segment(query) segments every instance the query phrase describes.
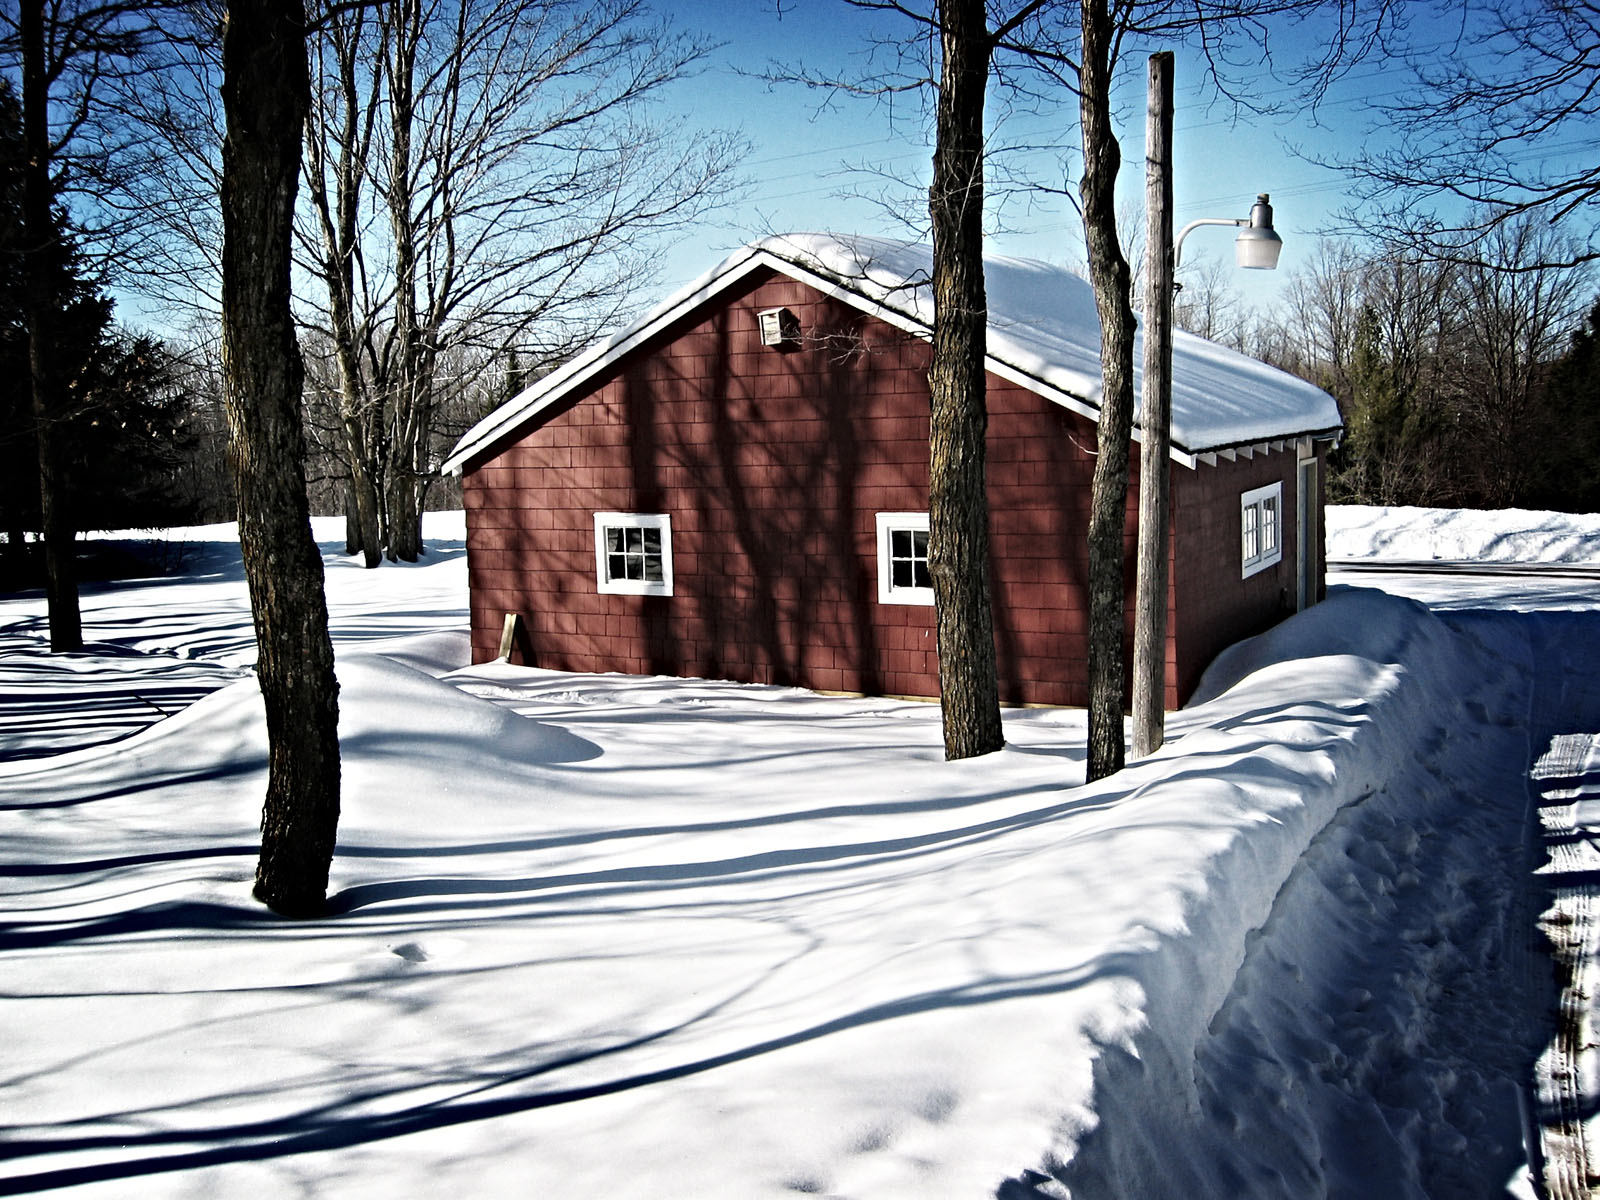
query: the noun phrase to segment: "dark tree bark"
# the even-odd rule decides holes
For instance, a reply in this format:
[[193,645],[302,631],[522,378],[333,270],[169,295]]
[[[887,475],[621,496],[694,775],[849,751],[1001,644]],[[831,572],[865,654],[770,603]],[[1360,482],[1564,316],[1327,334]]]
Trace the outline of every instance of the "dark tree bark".
[[303,478],[305,447],[301,421],[303,369],[290,309],[290,260],[294,203],[299,174],[303,126],[310,103],[302,0],[231,0],[224,44],[223,96],[227,126],[223,166],[223,350],[243,558],[250,590],[259,651],[258,672],[267,714],[270,771],[254,894],[275,911],[292,916],[316,915],[324,905],[339,812],[338,690],[328,629],[321,558],[312,535]]
[[53,285],[55,263],[62,257],[61,234],[53,209],[54,193],[50,176],[51,157],[42,0],[22,0],[18,21],[23,63],[23,127],[26,158],[23,177],[26,310],[32,410],[38,451],[42,535],[45,549],[47,606],[51,651],[74,652],[83,646],[75,556],[76,531],[71,508],[70,479],[63,460],[58,433],[60,410],[50,358],[52,318],[60,299]]
[[939,6],[943,62],[937,108],[937,134],[930,202],[933,243],[933,292],[935,315],[930,372],[931,406],[929,525],[929,566],[936,598],[937,646],[946,759],[959,759],[992,752],[1003,747],[988,570],[989,542],[986,485],[986,428],[985,359],[987,314],[983,264],[983,219],[984,97],[992,49],[983,0],[946,0]]
[[1125,760],[1124,728],[1126,587],[1125,582],[1125,530],[1132,422],[1134,317],[1130,301],[1130,270],[1116,233],[1115,184],[1121,161],[1120,148],[1111,120],[1111,92],[1115,29],[1106,0],[1081,0],[1080,104],[1084,161],[1080,192],[1090,274],[1101,322],[1102,401],[1098,430],[1098,453],[1092,480],[1089,544],[1090,571],[1088,779],[1092,781],[1120,770]]

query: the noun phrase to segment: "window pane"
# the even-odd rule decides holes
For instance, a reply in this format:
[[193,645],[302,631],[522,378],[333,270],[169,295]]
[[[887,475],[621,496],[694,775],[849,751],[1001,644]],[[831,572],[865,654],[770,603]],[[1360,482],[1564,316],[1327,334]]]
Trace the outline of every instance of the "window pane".
[[1277,497],[1268,497],[1262,501],[1262,545],[1264,553],[1277,549],[1279,537],[1278,502]]
[[1242,508],[1243,532],[1243,553],[1246,560],[1251,560],[1259,556],[1258,538],[1257,534],[1258,508],[1253,504]]
[[605,594],[672,595],[670,518],[663,514],[608,513],[596,513],[598,586]]
[[927,558],[929,537],[926,514],[913,512],[881,512],[876,514],[877,590],[879,603],[924,606],[933,604],[931,581]]
[[887,566],[889,589],[931,588],[931,581],[927,565],[927,551],[928,531],[916,528],[888,528],[887,533]]

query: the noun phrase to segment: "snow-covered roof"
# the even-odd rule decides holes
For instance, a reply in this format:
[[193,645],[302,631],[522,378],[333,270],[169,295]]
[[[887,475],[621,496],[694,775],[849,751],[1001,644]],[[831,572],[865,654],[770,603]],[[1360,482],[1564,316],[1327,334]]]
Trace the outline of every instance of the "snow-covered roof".
[[[772,268],[918,336],[932,335],[931,248],[924,244],[869,237],[804,233],[772,236],[746,246],[616,334],[600,342],[520,393],[467,432],[443,466],[454,471],[670,324],[759,269]],[[1102,387],[1099,358],[1100,324],[1090,284],[1065,268],[1040,261],[991,254],[984,257],[989,316],[986,369],[1095,420],[1098,416]],[[1333,434],[1343,426],[1335,402],[1326,392],[1273,367],[1184,331],[1175,331],[1173,349],[1172,443],[1174,458],[1192,467],[1200,455],[1296,437]],[[1137,373],[1143,345],[1139,338],[1135,351]]]

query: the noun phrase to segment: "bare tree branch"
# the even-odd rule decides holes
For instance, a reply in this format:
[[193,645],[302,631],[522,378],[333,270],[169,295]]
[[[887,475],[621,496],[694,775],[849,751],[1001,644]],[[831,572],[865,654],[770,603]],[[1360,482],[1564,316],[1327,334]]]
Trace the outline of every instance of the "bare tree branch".
[[[1594,152],[1593,130],[1600,115],[1600,7],[1591,0],[1481,0],[1456,9],[1457,33],[1451,44],[1405,55],[1414,86],[1397,98],[1373,103],[1374,127],[1383,129],[1389,144],[1346,156],[1309,156],[1348,172],[1359,184],[1359,202],[1346,216],[1352,228],[1398,245],[1422,246],[1441,260],[1469,265],[1482,260],[1485,233],[1529,214],[1570,230],[1560,266],[1600,260],[1600,167]],[[1522,271],[1548,264],[1523,264]]]

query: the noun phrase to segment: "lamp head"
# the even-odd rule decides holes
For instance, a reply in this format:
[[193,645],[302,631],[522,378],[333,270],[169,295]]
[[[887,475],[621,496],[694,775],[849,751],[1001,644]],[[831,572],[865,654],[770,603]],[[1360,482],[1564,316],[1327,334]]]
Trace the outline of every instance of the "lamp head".
[[1260,194],[1251,210],[1248,224],[1240,230],[1235,242],[1236,262],[1239,267],[1251,269],[1275,269],[1282,249],[1282,241],[1273,228],[1272,208],[1267,194]]

